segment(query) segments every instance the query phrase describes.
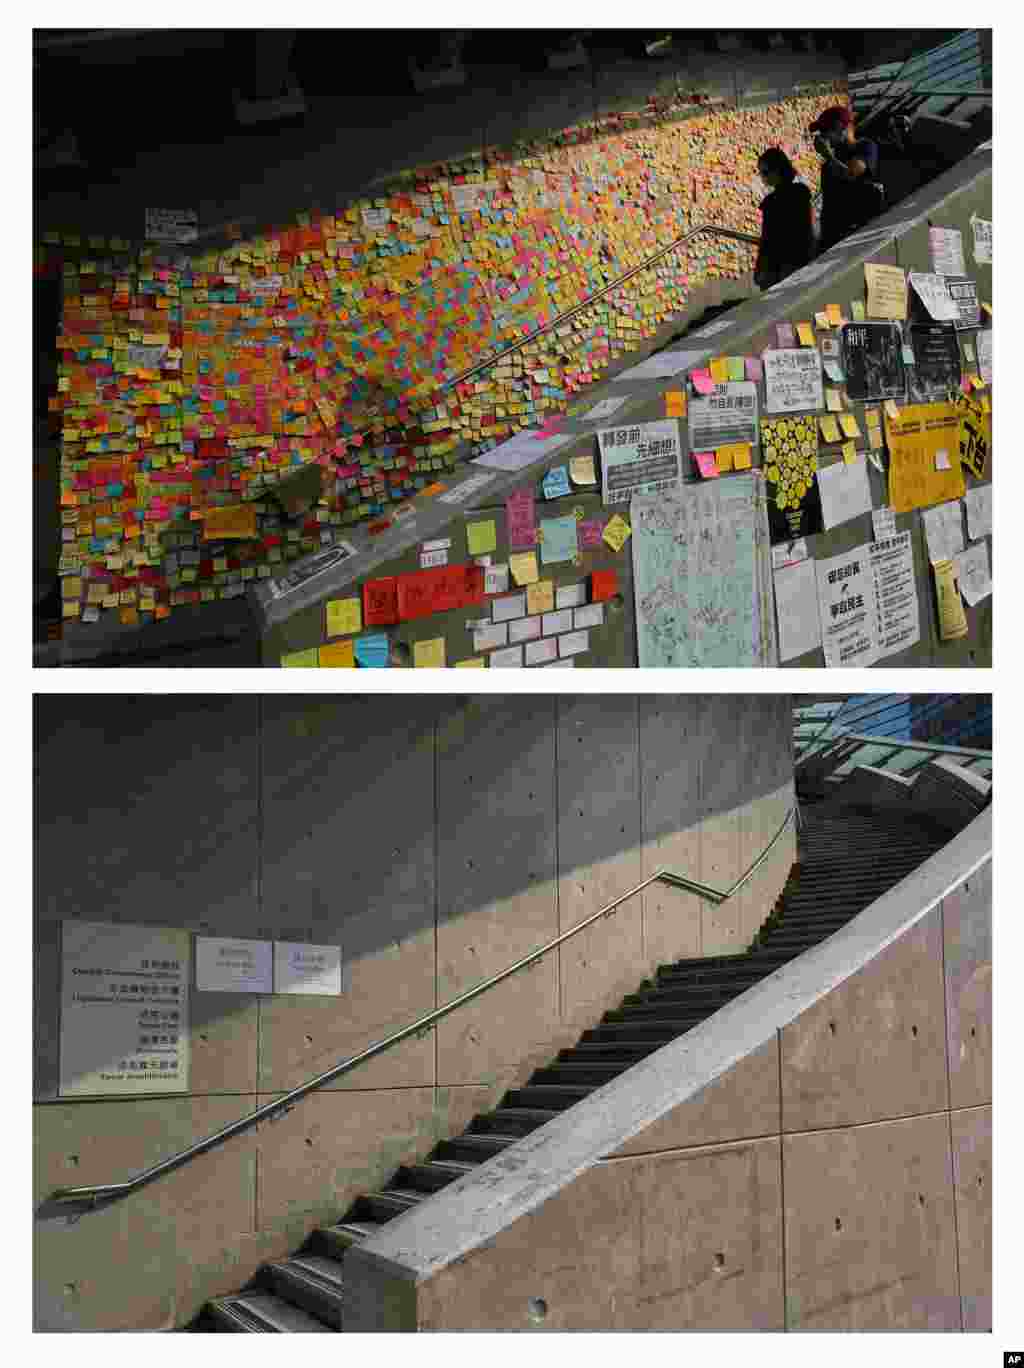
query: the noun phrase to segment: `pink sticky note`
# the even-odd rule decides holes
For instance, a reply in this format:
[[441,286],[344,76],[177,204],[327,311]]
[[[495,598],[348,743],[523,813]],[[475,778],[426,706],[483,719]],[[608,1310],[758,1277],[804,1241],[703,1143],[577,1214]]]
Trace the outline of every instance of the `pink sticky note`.
[[510,547],[514,550],[534,549],[536,545],[536,530],[535,503],[533,491],[529,489],[520,489],[512,492],[506,499],[506,518]]
[[719,474],[715,451],[708,452],[694,452],[693,456],[696,462],[701,476],[705,478],[716,478]]
[[711,392],[714,387],[714,383],[708,370],[698,370],[690,373],[690,378],[695,388],[699,394],[707,394]]
[[745,357],[745,376],[748,381],[760,381],[762,377],[762,363],[759,357]]
[[601,548],[605,523],[604,518],[594,518],[580,521],[577,528],[578,538],[578,544],[581,549],[592,549]]
[[780,349],[790,349],[795,347],[796,343],[795,331],[792,325],[788,323],[777,323],[775,327],[777,340],[777,344]]

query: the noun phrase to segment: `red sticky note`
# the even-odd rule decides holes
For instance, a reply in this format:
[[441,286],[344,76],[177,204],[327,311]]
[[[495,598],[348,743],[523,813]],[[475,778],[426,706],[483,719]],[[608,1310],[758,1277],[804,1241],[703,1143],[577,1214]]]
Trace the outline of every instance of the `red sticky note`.
[[392,625],[398,623],[397,585],[394,576],[376,580],[366,581],[363,586],[363,618],[365,626]]
[[592,572],[591,581],[591,602],[598,602],[608,600],[617,596],[618,590],[617,570],[596,570]]

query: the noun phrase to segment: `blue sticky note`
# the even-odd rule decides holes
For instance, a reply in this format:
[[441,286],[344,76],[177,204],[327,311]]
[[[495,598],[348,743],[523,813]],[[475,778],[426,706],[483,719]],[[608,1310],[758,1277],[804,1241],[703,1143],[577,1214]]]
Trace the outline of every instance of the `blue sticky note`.
[[541,558],[542,564],[560,563],[574,560],[577,555],[577,521],[574,515],[568,515],[558,518],[541,520]]
[[568,467],[564,465],[550,469],[544,477],[542,484],[543,493],[546,498],[552,498],[571,493],[569,480]]
[[364,668],[388,668],[390,664],[390,655],[389,640],[386,633],[373,633],[356,638],[354,645],[354,652],[357,665]]

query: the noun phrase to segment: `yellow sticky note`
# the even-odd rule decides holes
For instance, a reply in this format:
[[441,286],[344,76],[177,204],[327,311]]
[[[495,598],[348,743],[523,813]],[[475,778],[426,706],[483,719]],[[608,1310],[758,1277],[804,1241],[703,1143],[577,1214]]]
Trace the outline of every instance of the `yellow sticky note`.
[[570,458],[569,471],[572,482],[577,485],[596,485],[597,479],[594,464],[594,457],[592,452],[587,454]]
[[686,416],[687,409],[686,404],[686,396],[683,391],[669,391],[665,392],[665,416],[669,418]]
[[467,524],[467,533],[468,551],[471,556],[483,555],[496,550],[496,525],[493,519],[481,523]]
[[443,637],[414,643],[413,652],[413,660],[414,668],[444,668],[446,664],[445,647],[445,640]]
[[849,438],[856,438],[860,436],[860,430],[855,415],[845,412],[840,415],[839,421],[844,434]]
[[796,327],[798,339],[803,346],[815,346],[815,340],[810,321],[797,323]]
[[991,413],[991,406],[989,398],[987,394],[983,393],[979,396],[979,402],[984,413]]
[[476,657],[461,661],[455,663],[455,668],[486,668],[485,660],[481,657]]
[[884,403],[885,414],[893,421],[896,422],[900,420],[900,411],[894,400],[888,398]]
[[319,667],[324,668],[355,668],[354,645],[353,641],[339,641],[319,646]]
[[883,441],[881,428],[878,426],[868,426],[868,439],[872,450],[878,450],[882,448]]
[[751,444],[747,443],[739,443],[734,445],[734,467],[737,471],[751,468]]
[[339,636],[359,633],[362,629],[361,601],[358,597],[339,600],[327,601],[327,636]]
[[853,320],[860,322],[866,321],[865,306],[863,301],[858,299],[851,301],[851,312]]
[[831,387],[826,387],[826,402],[828,410],[832,412],[841,412],[843,407],[841,393],[838,389]]
[[828,314],[823,311],[814,313],[814,324],[820,329],[829,329],[830,325]]
[[715,452],[717,468],[720,474],[729,472],[733,469],[734,451],[732,443],[716,448]]
[[725,383],[729,381],[728,360],[725,356],[711,360],[710,365],[710,371],[712,379],[714,383]]
[[857,458],[856,447],[854,441],[848,441],[843,444],[842,451],[843,459],[846,464],[851,465],[855,463]]
[[837,303],[831,303],[826,306],[826,312],[829,323],[833,326],[837,327],[841,325],[842,321],[842,317],[839,304]]
[[291,668],[315,668],[319,667],[318,647],[313,647],[301,651],[283,655],[280,662],[282,667]]
[[527,613],[532,614],[554,611],[554,585],[552,580],[544,580],[527,587]]
[[509,560],[510,570],[514,583],[518,585],[529,585],[537,582],[538,576],[538,569],[536,552],[531,551],[511,554]]
[[819,416],[819,423],[823,439],[829,443],[837,442],[841,440],[841,436],[835,418],[829,415]]
[[631,528],[620,515],[615,514],[604,529],[603,540],[614,551],[620,551],[631,534]]

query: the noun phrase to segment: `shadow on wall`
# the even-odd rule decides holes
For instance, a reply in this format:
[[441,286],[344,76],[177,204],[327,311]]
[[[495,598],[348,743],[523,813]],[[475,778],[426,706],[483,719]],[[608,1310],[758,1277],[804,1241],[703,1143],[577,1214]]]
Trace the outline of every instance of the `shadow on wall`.
[[[686,830],[777,790],[792,778],[790,697],[737,698],[457,697],[277,697],[42,696],[35,698],[36,1096],[55,1096],[59,1037],[59,924],[63,918],[187,929],[196,933],[341,945],[345,967],[486,907],[505,917],[500,904],[544,888],[554,910],[558,878]],[[221,1019],[247,1006],[251,995],[192,994],[192,1030],[202,1030],[205,1010]],[[563,930],[601,904],[557,912]],[[692,867],[677,871],[715,883],[729,882]],[[519,950],[484,968],[488,974],[524,952]]]

